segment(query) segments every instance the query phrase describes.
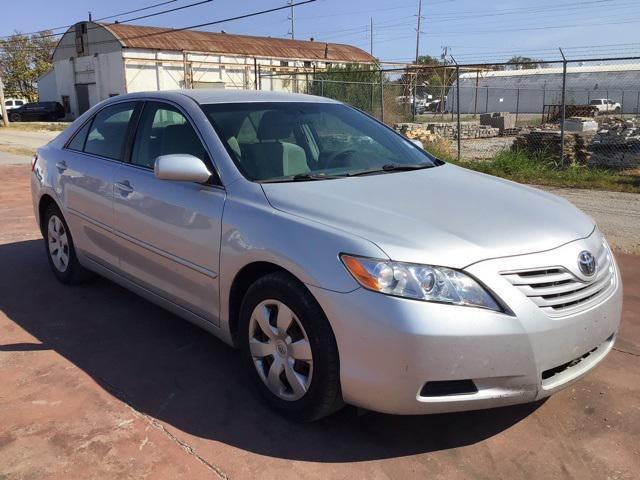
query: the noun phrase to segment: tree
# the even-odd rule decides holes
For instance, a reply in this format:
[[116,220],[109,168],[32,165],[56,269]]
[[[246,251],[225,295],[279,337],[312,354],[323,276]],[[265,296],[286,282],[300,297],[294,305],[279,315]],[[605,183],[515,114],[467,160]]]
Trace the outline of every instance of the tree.
[[502,66],[501,70],[517,70],[528,69],[541,68],[543,60],[539,59],[535,59],[530,57],[515,55],[509,59],[507,63],[511,65]]
[[52,55],[57,41],[51,36],[51,32],[46,31],[29,36],[17,33],[4,40],[0,40],[0,73],[3,79],[6,95],[25,98],[31,101],[37,100],[37,79],[52,68]]
[[[336,99],[347,103],[357,108],[371,112],[379,102],[379,79],[378,66],[366,66],[349,64],[344,66],[333,66],[322,72],[317,72],[313,77],[310,93]],[[378,100],[373,98],[377,96]]]

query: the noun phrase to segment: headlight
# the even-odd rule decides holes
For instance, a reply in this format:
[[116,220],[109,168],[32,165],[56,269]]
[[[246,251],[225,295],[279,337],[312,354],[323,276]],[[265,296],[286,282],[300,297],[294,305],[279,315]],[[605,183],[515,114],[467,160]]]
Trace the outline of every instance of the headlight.
[[347,269],[362,287],[381,293],[419,300],[480,307],[502,312],[502,309],[490,294],[474,279],[462,272],[444,267],[421,265],[358,257],[342,254],[341,259]]

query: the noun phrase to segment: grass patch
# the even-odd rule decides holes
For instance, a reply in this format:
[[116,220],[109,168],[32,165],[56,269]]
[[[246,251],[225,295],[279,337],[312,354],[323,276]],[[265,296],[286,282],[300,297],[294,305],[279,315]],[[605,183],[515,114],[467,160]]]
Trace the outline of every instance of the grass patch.
[[23,131],[49,131],[60,132],[66,129],[70,124],[69,122],[16,122],[14,123],[9,123],[9,127],[2,127],[0,124],[0,128],[4,128]]
[[573,188],[595,189],[635,193],[640,193],[640,176],[637,170],[628,172],[604,169],[590,168],[574,164],[564,168],[557,167],[552,160],[542,155],[532,155],[522,152],[503,151],[488,161],[455,161],[451,155],[445,155],[440,157],[462,167],[515,181],[520,183]]

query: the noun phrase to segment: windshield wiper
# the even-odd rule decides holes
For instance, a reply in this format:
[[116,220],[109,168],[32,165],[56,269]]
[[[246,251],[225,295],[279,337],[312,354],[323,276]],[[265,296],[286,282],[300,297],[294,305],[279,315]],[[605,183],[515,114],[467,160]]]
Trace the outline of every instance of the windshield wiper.
[[261,183],[277,183],[290,182],[307,181],[328,180],[342,178],[345,176],[341,175],[317,174],[304,173],[296,174],[296,175],[277,178],[270,179],[261,181]]
[[350,173],[349,176],[357,176],[382,173],[389,172],[410,171],[431,168],[435,165],[427,164],[384,164],[381,168],[366,170],[360,172]]

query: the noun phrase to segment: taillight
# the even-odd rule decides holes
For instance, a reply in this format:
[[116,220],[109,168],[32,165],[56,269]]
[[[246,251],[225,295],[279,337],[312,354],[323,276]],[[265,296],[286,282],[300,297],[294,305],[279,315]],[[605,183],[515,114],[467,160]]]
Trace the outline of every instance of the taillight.
[[38,159],[38,155],[36,154],[34,154],[32,161],[31,167],[31,171],[33,172]]

